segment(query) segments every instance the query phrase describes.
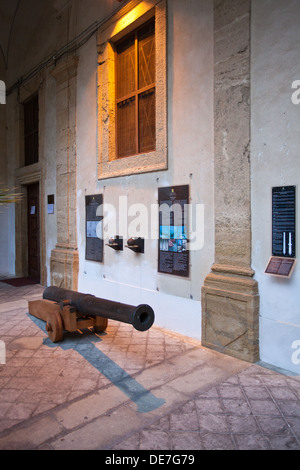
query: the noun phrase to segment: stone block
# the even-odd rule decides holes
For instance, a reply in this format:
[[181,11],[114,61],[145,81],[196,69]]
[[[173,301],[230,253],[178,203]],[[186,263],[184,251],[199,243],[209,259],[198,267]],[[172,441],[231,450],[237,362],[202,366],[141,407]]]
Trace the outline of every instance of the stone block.
[[50,265],[51,273],[51,285],[77,291],[78,285],[79,258],[78,250],[56,246],[56,247],[51,253]]
[[257,362],[259,358],[259,332],[258,328],[259,312],[259,298],[257,282],[252,277],[254,273],[247,269],[230,267],[224,267],[218,267],[210,274],[206,277],[204,285],[202,289],[202,342],[203,346],[213,349],[225,354],[250,362]]

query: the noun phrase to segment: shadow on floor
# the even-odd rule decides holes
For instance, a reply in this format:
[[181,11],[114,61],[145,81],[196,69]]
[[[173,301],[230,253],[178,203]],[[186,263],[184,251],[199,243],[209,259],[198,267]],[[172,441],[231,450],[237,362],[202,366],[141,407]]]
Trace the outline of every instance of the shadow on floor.
[[[78,332],[72,333],[64,332],[64,337],[62,342],[53,344],[48,337],[43,340],[43,344],[48,347],[53,348],[61,347],[65,351],[72,349],[79,353],[85,359],[99,372],[112,382],[111,383],[117,387],[132,401],[137,405],[137,411],[141,413],[146,413],[154,410],[162,406],[166,400],[155,397],[150,391],[145,388],[123,369],[97,348],[94,344],[102,341],[98,333],[97,336],[89,330],[85,330],[84,337]],[[28,317],[45,333],[45,322],[32,316],[28,313]]]

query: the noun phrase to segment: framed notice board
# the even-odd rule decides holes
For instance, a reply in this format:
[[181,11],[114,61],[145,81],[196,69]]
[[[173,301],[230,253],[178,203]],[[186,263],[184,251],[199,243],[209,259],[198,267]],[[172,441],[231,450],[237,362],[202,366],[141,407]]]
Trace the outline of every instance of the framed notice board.
[[272,255],[281,257],[294,258],[296,257],[296,186],[286,186],[284,187],[276,187],[272,188]]
[[296,187],[293,186],[272,187],[272,255],[265,270],[265,274],[288,279],[292,276],[296,263]]
[[103,197],[101,193],[100,195],[96,195],[86,196],[85,200],[86,204],[86,255],[85,259],[93,261],[102,262],[103,260],[103,226],[102,228],[103,220],[103,216],[97,215],[97,208],[103,204]]
[[188,241],[188,215],[189,193],[189,185],[159,188],[158,192],[159,202],[159,235],[158,258],[158,272],[168,274],[185,277],[189,277],[189,252],[187,247]]

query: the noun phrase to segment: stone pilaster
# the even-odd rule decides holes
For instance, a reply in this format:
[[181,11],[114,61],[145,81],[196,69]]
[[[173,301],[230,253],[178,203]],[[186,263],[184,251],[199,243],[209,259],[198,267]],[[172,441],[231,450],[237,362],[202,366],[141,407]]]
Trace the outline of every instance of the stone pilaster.
[[56,166],[56,198],[57,220],[57,242],[55,247],[51,254],[50,266],[51,268],[51,285],[77,290],[78,282],[79,259],[77,245],[76,218],[76,173],[77,169],[76,134],[76,100],[77,66],[78,61],[77,57],[72,57],[58,63],[52,73],[57,82],[56,103],[57,139]]
[[251,0],[214,0],[215,78],[215,211],[215,263],[210,274],[206,277],[202,291],[202,344],[232,356],[252,362],[258,361],[258,331],[259,299],[257,282],[253,279],[254,273],[251,267],[251,228],[250,185],[250,26]]

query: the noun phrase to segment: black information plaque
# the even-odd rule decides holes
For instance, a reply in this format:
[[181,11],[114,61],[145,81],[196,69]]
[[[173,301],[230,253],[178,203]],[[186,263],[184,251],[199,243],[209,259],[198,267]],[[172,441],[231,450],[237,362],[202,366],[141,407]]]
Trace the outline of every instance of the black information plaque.
[[158,192],[159,202],[159,236],[158,259],[158,272],[168,274],[185,277],[189,277],[189,252],[187,248],[188,238],[188,215],[189,193],[189,185],[159,188]]
[[286,186],[284,187],[276,187],[272,188],[272,255],[281,257],[294,258],[296,255],[296,186]]
[[54,214],[54,207],[55,199],[54,195],[48,195],[47,208],[47,213],[50,214]]
[[[103,237],[102,233],[103,228],[102,226],[103,216],[97,215],[97,210],[99,206],[103,204],[103,195],[92,195],[90,196],[86,196],[86,260],[101,262],[103,261]],[[101,234],[101,238],[99,238],[98,234]]]
[[274,276],[285,278],[289,278],[291,277],[294,270],[296,263],[296,259],[294,258],[276,257],[271,257],[266,268],[265,273]]

